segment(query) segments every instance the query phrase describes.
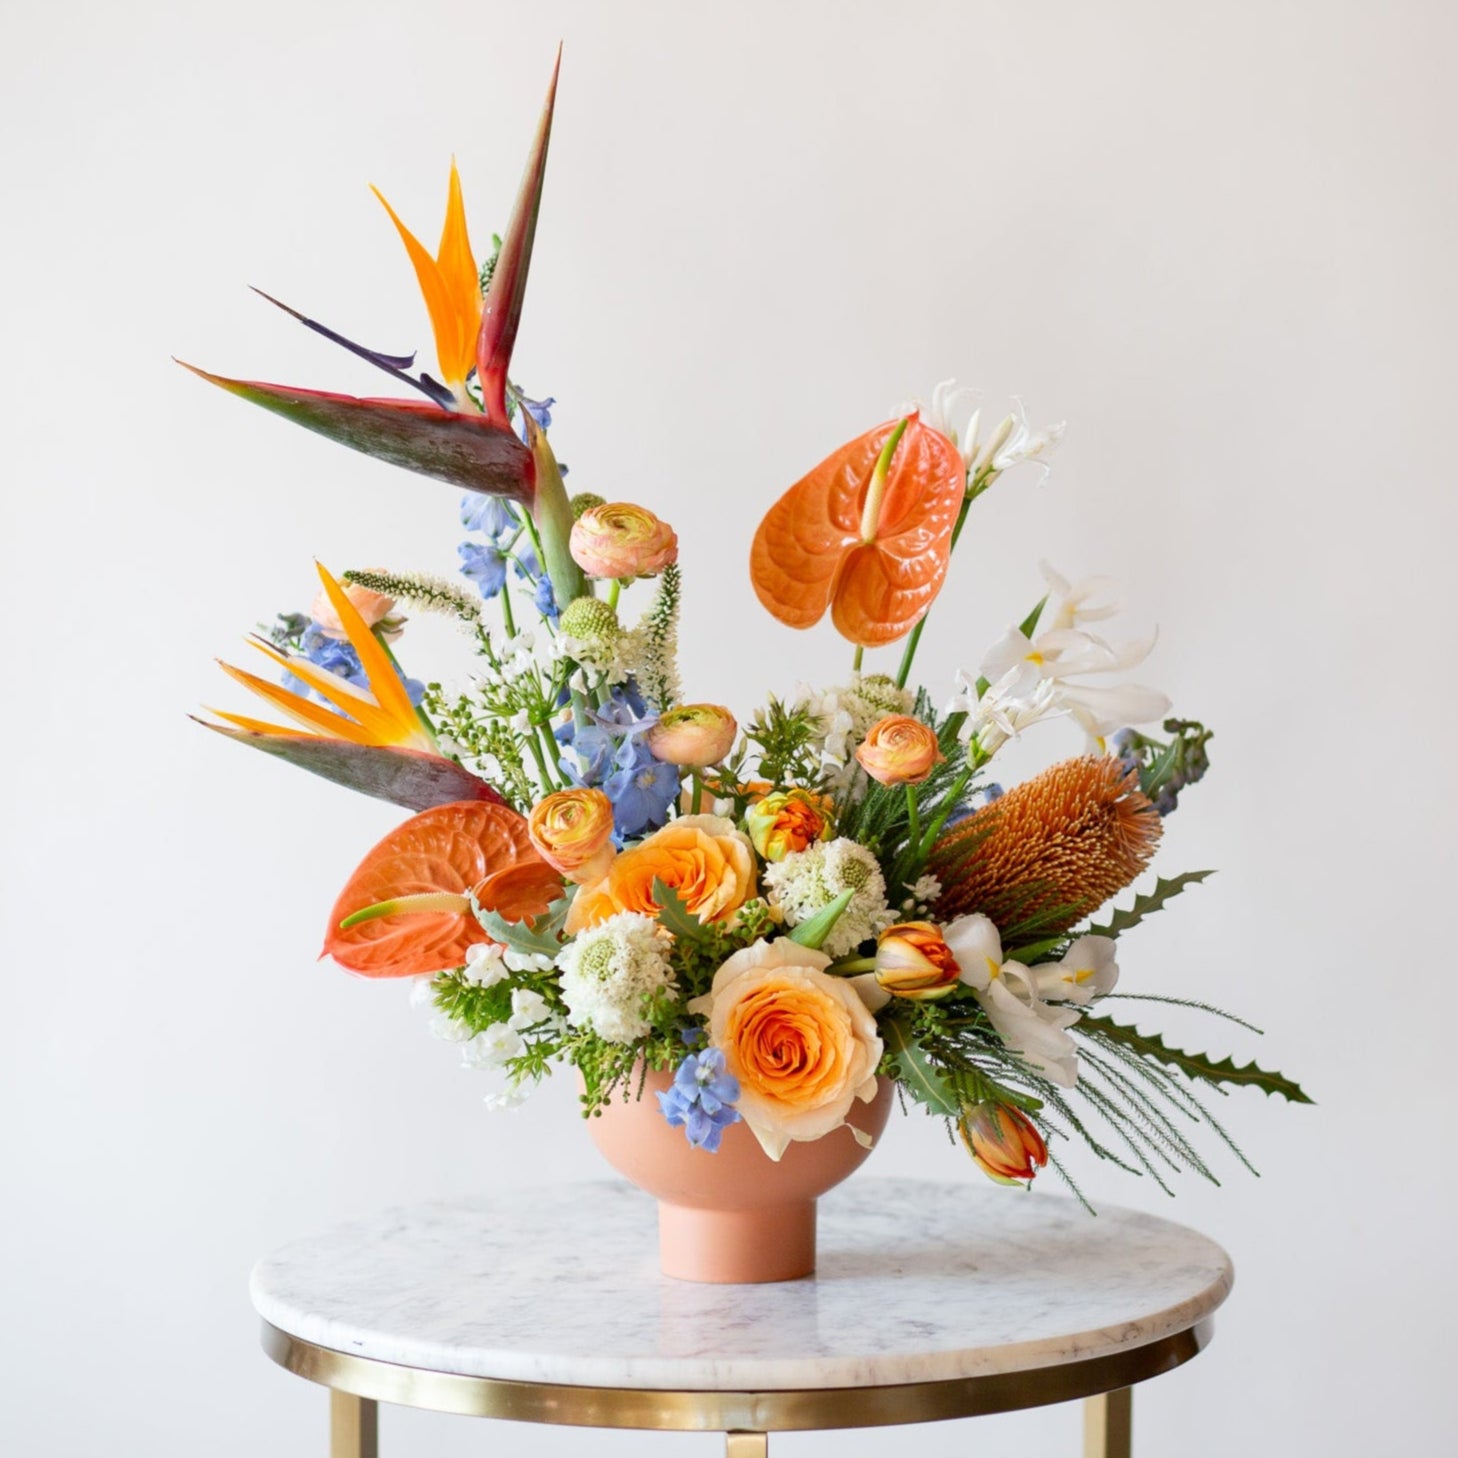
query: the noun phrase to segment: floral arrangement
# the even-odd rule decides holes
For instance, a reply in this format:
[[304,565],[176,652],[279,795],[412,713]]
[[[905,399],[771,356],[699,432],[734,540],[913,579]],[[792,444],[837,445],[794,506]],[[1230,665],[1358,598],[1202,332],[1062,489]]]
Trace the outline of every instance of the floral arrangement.
[[[1147,869],[1167,815],[1207,769],[1209,730],[1169,714],[1164,695],[1121,680],[1150,652],[1152,637],[1115,647],[1094,629],[1119,606],[1106,578],[1071,582],[1045,567],[1046,593],[942,694],[912,686],[914,659],[971,507],[1009,471],[1045,465],[1061,433],[1009,416],[982,438],[979,416],[950,384],[834,451],[769,507],[749,553],[752,587],[771,615],[795,629],[829,616],[854,653],[844,681],[767,701],[740,723],[724,705],[683,701],[675,649],[682,583],[675,530],[646,506],[568,492],[550,441],[552,399],[532,400],[508,378],[543,186],[555,75],[510,224],[479,268],[453,165],[442,242],[433,256],[384,202],[411,259],[433,326],[440,379],[279,306],[425,398],[375,401],[201,374],[217,385],[356,449],[465,489],[459,582],[397,570],[319,571],[323,587],[307,613],[284,613],[254,644],[283,673],[282,682],[224,667],[293,726],[216,711],[215,731],[413,813],[365,856],[329,913],[324,950],[362,977],[405,978],[470,1065],[498,1073],[489,1104],[512,1105],[558,1063],[577,1067],[589,1116],[617,1097],[641,1097],[651,1072],[664,1118],[708,1153],[742,1119],[770,1157],[835,1131],[884,1078],[943,1120],[994,1180],[1027,1182],[1068,1136],[1134,1171],[1209,1170],[1190,1139],[1193,1123],[1230,1143],[1200,1093],[1242,1084],[1305,1101],[1282,1075],[1178,1049],[1113,1013],[1122,936],[1207,872],[1166,877],[1119,909],[1102,909]],[[457,690],[407,677],[397,657],[406,608],[456,618],[479,657],[471,682]],[[1000,749],[1032,726],[1061,716],[1082,728],[1085,750],[1004,791],[992,777]],[[893,658],[873,672],[863,655],[896,644]]]

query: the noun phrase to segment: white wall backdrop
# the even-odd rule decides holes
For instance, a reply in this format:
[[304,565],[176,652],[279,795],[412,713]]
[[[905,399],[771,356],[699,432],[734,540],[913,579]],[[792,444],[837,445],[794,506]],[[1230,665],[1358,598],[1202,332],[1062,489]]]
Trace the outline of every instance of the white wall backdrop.
[[[786,5],[343,3],[4,4],[0,67],[4,418],[3,1149],[0,1450],[15,1455],[322,1453],[325,1400],[260,1355],[245,1285],[252,1260],[279,1242],[391,1201],[599,1174],[563,1085],[512,1117],[488,1117],[476,1086],[393,987],[354,982],[314,959],[325,911],[349,870],[398,814],[204,735],[186,713],[237,696],[214,666],[256,622],[310,600],[313,561],[453,569],[456,494],[338,449],[208,389],[168,362],[173,353],[228,373],[376,394],[379,378],[255,300],[250,282],[388,349],[430,344],[414,281],[369,181],[432,239],[456,155],[478,244],[505,221],[557,39],[566,39],[561,101],[516,373],[560,401],[555,437],[577,488],[640,499],[676,523],[688,574],[689,689],[746,711],[772,686],[843,672],[840,640],[779,629],[754,603],[744,561],[761,510],[819,457],[948,374],[1071,425],[1049,482],[1009,474],[979,510],[921,656],[926,681],[942,685],[1038,593],[1037,559],[1125,580],[1133,625],[1162,628],[1146,677],[1217,728],[1212,777],[1169,824],[1162,869],[1223,868],[1128,944],[1127,983],[1229,1004],[1269,1030],[1261,1044],[1198,1027],[1213,1045],[1299,1072],[1316,1109],[1233,1096],[1227,1113],[1263,1178],[1221,1160],[1221,1190],[1183,1181],[1178,1198],[1079,1162],[1091,1195],[1184,1219],[1227,1245],[1240,1275],[1210,1352],[1138,1394],[1141,1452],[1445,1453],[1454,1441],[1450,930],[1454,788],[1451,589],[1456,522],[1448,424],[1455,386],[1454,10],[1440,2],[1166,4],[1155,0]],[[387,1452],[568,1454],[586,1436],[389,1411]],[[908,1434],[925,1454],[1073,1452],[1079,1415],[1069,1407]],[[930,1121],[900,1120],[877,1157],[880,1172],[971,1179]],[[592,1436],[605,1454],[713,1452],[712,1438]],[[870,1432],[777,1443],[804,1456],[879,1451]],[[1029,752],[1048,760],[1078,745],[1057,724]]]

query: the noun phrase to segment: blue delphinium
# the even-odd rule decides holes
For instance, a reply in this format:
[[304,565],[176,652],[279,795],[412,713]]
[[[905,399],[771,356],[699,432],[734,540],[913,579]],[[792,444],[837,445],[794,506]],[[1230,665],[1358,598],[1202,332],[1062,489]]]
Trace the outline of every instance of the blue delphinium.
[[500,593],[506,582],[506,557],[494,546],[467,541],[459,544],[458,552],[462,560],[461,573],[476,583],[483,599],[488,601]]
[[615,830],[623,837],[632,837],[663,826],[667,822],[669,808],[679,796],[680,772],[676,766],[656,760],[641,742],[625,739],[614,758],[615,771],[601,786],[613,806]]
[[671,1088],[657,1094],[662,1113],[670,1126],[684,1128],[689,1143],[710,1152],[717,1152],[725,1128],[739,1121],[742,1117],[734,1105],[740,1097],[740,1084],[725,1068],[724,1053],[718,1048],[708,1048],[701,1052],[687,1054],[677,1068]]
[[[299,651],[306,660],[320,668],[343,679],[354,687],[369,693],[370,686],[357,652],[349,642],[328,636],[316,621],[309,620],[298,640]],[[303,697],[311,696],[330,707],[334,707],[328,700],[295,675],[285,671],[282,677],[283,687]],[[424,683],[418,680],[404,678],[403,682],[412,703],[417,705],[424,696]]]
[[460,515],[461,524],[468,530],[496,539],[514,532],[521,524],[513,508],[503,498],[478,492],[470,492],[462,497]]

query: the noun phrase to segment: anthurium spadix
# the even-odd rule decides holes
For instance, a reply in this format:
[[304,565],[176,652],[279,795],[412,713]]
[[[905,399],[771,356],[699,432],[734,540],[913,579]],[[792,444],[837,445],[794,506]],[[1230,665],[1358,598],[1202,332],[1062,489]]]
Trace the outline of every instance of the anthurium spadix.
[[349,643],[358,655],[369,685],[368,694],[309,661],[284,653],[262,639],[252,639],[254,646],[327,699],[333,709],[242,669],[223,663],[225,671],[303,729],[297,729],[218,710],[210,710],[225,723],[204,726],[355,790],[418,811],[457,801],[502,802],[492,786],[440,755],[432,733],[411,702],[404,683],[391,658],[332,575],[320,565],[320,577]]
[[[545,538],[555,522],[571,516],[556,472],[543,482],[534,455],[512,429],[507,406],[508,371],[521,314],[541,198],[558,73],[555,69],[520,189],[488,290],[480,303],[479,326],[468,348],[474,305],[464,297],[467,263],[475,276],[454,169],[441,248],[433,259],[396,218],[427,301],[446,385],[403,373],[411,357],[387,355],[358,346],[282,304],[300,321],[429,396],[429,400],[362,398],[257,381],[228,378],[187,365],[203,379],[355,450],[458,487],[513,499],[533,513]],[[552,575],[558,601],[570,601],[578,584]],[[464,384],[473,360],[482,398],[479,408]],[[544,505],[538,498],[544,493],[562,497]]]

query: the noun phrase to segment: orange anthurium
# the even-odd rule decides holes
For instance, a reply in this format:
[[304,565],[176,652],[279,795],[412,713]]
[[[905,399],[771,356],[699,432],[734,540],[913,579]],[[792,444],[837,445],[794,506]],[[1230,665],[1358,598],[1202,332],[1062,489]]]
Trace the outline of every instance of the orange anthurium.
[[416,976],[461,966],[470,945],[491,940],[470,909],[472,893],[484,909],[497,911],[509,921],[538,917],[563,893],[562,877],[540,857],[530,841],[525,818],[505,805],[469,802],[441,805],[414,816],[385,836],[365,857],[341,893],[331,913],[323,951],[348,970],[370,977]]
[[477,343],[482,314],[481,280],[469,240],[459,176],[453,159],[451,167],[446,215],[437,255],[433,257],[405,225],[377,187],[372,189],[390,216],[407,250],[430,316],[442,377],[462,404],[471,404],[465,389],[466,378],[475,365]]
[[789,626],[806,629],[822,619],[828,607],[837,630],[852,643],[871,648],[903,637],[926,612],[944,582],[953,532],[965,492],[965,466],[954,442],[913,415],[904,420],[884,423],[840,448],[787,491],[765,517],[752,544],[751,573],[754,589],[767,610]]
[[[435,740],[416,710],[392,660],[334,577],[320,564],[318,572],[348,640],[357,653],[370,686],[369,694],[357,689],[338,676],[299,657],[287,654],[261,639],[252,639],[253,645],[325,698],[341,712],[337,713],[270,681],[227,664],[221,665],[228,674],[300,724],[326,738],[343,740],[352,744],[436,752]],[[294,731],[264,722],[214,710],[218,717],[251,733],[288,735]]]

